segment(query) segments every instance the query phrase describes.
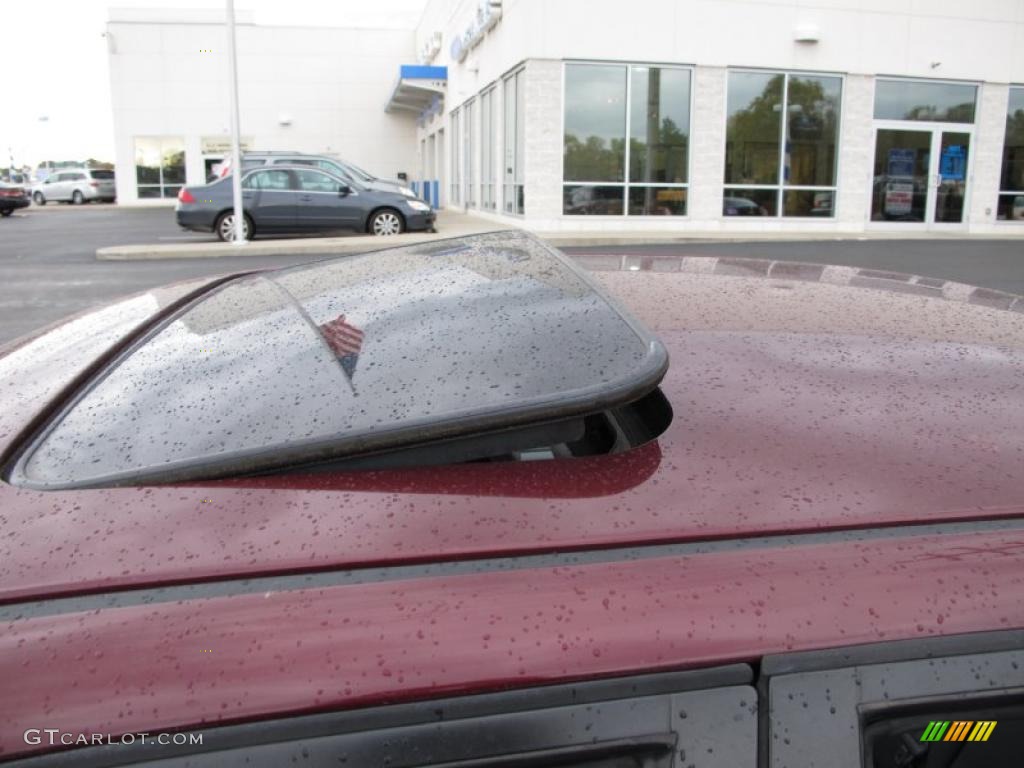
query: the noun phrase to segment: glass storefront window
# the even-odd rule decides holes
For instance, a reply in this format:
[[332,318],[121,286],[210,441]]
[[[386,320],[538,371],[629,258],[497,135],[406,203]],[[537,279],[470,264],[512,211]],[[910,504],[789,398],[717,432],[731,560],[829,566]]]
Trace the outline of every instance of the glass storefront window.
[[652,67],[632,67],[630,85],[630,182],[643,183],[685,183],[688,178],[688,143],[690,96],[690,71]]
[[185,160],[184,139],[176,137],[136,137],[135,142],[135,155],[137,195],[140,199],[163,198],[175,198],[185,181]]
[[974,123],[977,87],[973,85],[923,81],[878,79],[875,84],[874,119]]
[[494,109],[493,104],[495,89],[493,88],[480,95],[481,179],[481,207],[485,210],[495,210],[494,165],[495,161],[494,150]]
[[524,71],[522,69],[505,78],[504,83],[504,130],[503,137],[505,162],[503,176],[503,204],[505,213],[519,215],[524,214],[524,177],[523,164],[525,140]]
[[626,84],[626,68],[619,66],[591,65],[567,65],[566,71],[565,127],[564,144],[564,181],[583,181],[587,182],[610,181],[622,182],[624,178],[626,117],[625,112]]
[[623,186],[573,185],[565,185],[563,189],[563,211],[569,215],[621,215],[623,207]]
[[838,77],[790,76],[787,83],[786,145],[784,186],[830,187],[835,185],[836,152],[841,83]]
[[450,203],[457,206],[460,202],[461,182],[460,160],[462,155],[460,151],[460,111],[456,109],[451,112],[451,150],[450,154],[451,164]]
[[135,138],[135,158],[137,185],[160,185],[160,138]]
[[830,217],[834,215],[833,208],[833,191],[798,190],[786,189],[783,194],[783,216],[813,217]]
[[515,212],[522,216],[525,212],[525,109],[525,72],[521,70],[515,74],[516,85],[515,118],[516,125],[514,177],[515,197]]
[[565,71],[565,129],[563,149],[563,214],[568,215],[685,215],[687,202],[691,72],[686,68],[631,65],[567,64]]
[[464,105],[463,112],[464,145],[465,205],[469,207],[476,207],[474,156],[474,102],[471,100]]
[[628,211],[630,215],[685,215],[688,191],[685,187],[629,186]]
[[1024,87],[1010,87],[1002,161],[997,216],[999,220],[1024,223]]
[[784,76],[762,73],[732,72],[729,76],[727,108],[727,131],[725,173],[725,184],[778,184]]
[[776,216],[778,212],[778,193],[777,189],[755,188],[727,188],[723,200],[723,215],[730,216]]
[[730,71],[727,105],[724,216],[833,217],[836,183],[836,166],[842,80],[836,76]]

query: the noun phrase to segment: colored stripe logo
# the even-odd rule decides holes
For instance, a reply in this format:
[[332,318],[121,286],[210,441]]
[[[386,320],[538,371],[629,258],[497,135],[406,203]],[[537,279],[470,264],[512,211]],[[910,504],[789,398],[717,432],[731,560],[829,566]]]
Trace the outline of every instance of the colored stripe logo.
[[971,741],[976,742],[988,741],[998,721],[930,721],[920,738],[920,742],[936,742],[940,741],[953,742]]

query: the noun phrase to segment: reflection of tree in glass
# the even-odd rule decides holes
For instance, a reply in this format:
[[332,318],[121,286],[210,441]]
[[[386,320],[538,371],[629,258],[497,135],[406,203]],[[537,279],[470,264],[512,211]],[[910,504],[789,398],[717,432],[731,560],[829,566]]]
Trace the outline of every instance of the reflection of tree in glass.
[[1024,108],[1007,113],[1007,118],[1000,189],[1017,191],[1024,190]]
[[165,151],[163,157],[163,177],[164,183],[184,183],[185,153],[182,149],[176,151]]
[[956,105],[941,109],[934,105],[916,105],[907,111],[904,119],[911,120],[956,122],[973,123],[975,107],[973,101]]
[[779,143],[783,81],[784,75],[771,76],[761,93],[754,97],[746,107],[733,111],[728,118],[725,179],[727,183],[750,183],[771,184],[778,183]]
[[632,138],[630,144],[630,179],[635,182],[648,182],[685,183],[687,179],[686,159],[688,136],[671,118],[666,117],[661,120],[660,127],[655,127],[648,132],[647,139]]
[[607,142],[599,136],[591,135],[583,142],[576,135],[566,133],[564,144],[565,179],[576,181],[623,181],[623,175],[625,147],[625,140],[618,137]]
[[785,183],[792,185],[812,186],[816,185],[831,186],[834,182],[835,152],[838,117],[839,84],[836,78],[811,78],[791,77],[787,89],[787,171]]

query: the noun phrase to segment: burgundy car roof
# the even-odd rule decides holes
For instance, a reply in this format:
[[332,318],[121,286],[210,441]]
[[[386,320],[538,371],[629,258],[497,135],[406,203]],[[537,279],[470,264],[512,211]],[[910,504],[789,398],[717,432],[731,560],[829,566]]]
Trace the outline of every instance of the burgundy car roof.
[[[774,651],[1024,626],[1024,314],[1009,310],[1015,298],[849,270],[694,259],[641,263],[638,273],[600,273],[610,290],[657,332],[673,359],[663,387],[676,416],[659,441],[623,454],[551,461],[236,480],[199,485],[42,492],[0,485],[0,590],[6,627],[0,642],[0,679],[30,680],[4,703],[3,749],[21,749],[19,726],[57,711],[70,727],[124,730],[175,726],[494,687],[753,658]],[[121,607],[101,611],[113,592],[173,584],[208,585],[125,593]],[[238,578],[284,578],[265,591]],[[607,260],[612,270],[635,265]]]
[[223,598],[181,600],[47,616],[8,622],[0,639],[0,676],[14,684],[0,700],[0,756],[33,749],[20,738],[26,729],[54,723],[65,733],[147,732],[534,684],[755,659],[769,653],[1018,627],[1024,624],[1024,536],[1019,526],[1013,530],[939,535],[910,535],[836,543],[790,541],[778,546],[585,564],[558,564],[531,568],[527,577],[517,570],[408,578],[342,586],[245,593]]
[[1020,516],[1024,508],[1024,314],[941,298],[805,281],[642,271],[638,274],[601,273],[612,290],[662,337],[674,361],[662,385],[676,416],[660,440],[628,453],[544,462],[482,464],[370,472],[268,477],[180,486],[39,492],[0,484],[0,504],[8,533],[0,545],[0,602],[62,594],[283,572],[829,529],[862,528],[913,522]]

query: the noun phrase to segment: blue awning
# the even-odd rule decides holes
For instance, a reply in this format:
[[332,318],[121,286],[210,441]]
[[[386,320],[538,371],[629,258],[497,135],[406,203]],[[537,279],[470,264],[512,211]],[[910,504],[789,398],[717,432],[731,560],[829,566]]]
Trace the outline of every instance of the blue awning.
[[385,109],[386,112],[407,111],[419,115],[429,108],[439,98],[443,99],[447,84],[447,66],[401,65],[400,75]]

